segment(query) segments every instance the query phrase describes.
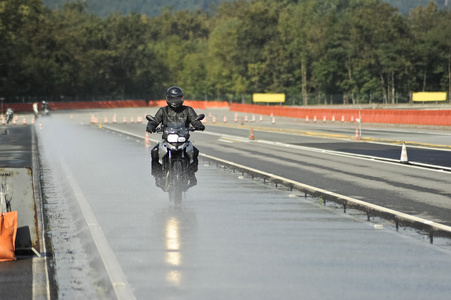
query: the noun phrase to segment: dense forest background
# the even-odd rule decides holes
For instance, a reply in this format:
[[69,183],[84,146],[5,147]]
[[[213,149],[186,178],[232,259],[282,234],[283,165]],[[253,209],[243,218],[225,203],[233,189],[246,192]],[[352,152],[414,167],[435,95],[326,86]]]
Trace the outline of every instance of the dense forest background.
[[[249,102],[253,92],[278,92],[287,94],[288,104],[301,105],[351,103],[397,103],[408,102],[412,91],[451,91],[451,13],[443,3],[441,10],[434,1],[417,7],[404,14],[386,1],[374,0],[292,0],[179,1],[187,6],[182,11],[176,2],[172,8],[158,6],[161,11],[155,15],[140,12],[126,13],[113,13],[101,16],[88,10],[88,4],[105,3],[99,0],[70,2],[58,9],[46,7],[42,0],[0,0],[0,97],[7,102],[29,102],[44,98],[50,101],[137,99],[162,99],[167,86],[178,85],[183,88],[187,99],[223,100]],[[110,8],[119,2],[127,7],[134,1],[109,1]],[[141,0],[136,7],[144,7],[149,1]],[[396,1],[402,4],[415,1]]]
[[[149,16],[156,16],[160,15],[163,8],[173,6],[174,9],[179,10],[187,10],[192,11],[200,9],[213,11],[219,2],[233,1],[231,0],[86,0],[88,11],[99,16],[105,17],[113,13],[119,12],[122,14],[128,14],[135,12]],[[383,0],[387,3],[400,10],[399,11],[404,14],[408,14],[411,9],[415,9],[419,6],[427,6],[430,0]],[[53,9],[61,9],[65,4],[74,1],[72,0],[44,0],[43,3],[47,6]],[[442,9],[447,8],[448,0],[435,0],[438,9]]]

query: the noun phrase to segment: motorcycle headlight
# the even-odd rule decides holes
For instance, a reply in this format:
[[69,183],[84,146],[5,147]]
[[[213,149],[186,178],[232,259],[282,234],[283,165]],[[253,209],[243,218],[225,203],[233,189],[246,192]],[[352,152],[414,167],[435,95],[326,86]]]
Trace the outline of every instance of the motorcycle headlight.
[[175,134],[171,134],[167,136],[167,141],[171,143],[175,143],[178,142],[179,137],[177,137],[179,136]]
[[176,134],[171,134],[167,136],[167,141],[170,143],[182,143],[186,141],[186,138],[183,136],[179,136]]

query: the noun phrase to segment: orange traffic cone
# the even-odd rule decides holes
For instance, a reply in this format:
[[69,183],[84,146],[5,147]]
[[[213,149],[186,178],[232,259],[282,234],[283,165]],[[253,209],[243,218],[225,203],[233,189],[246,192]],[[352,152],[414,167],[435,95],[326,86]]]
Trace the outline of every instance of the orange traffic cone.
[[150,133],[146,132],[145,140],[145,144],[149,144],[150,143],[149,138],[149,134]]
[[254,140],[254,133],[252,127],[251,129],[249,139],[252,140]]
[[358,140],[360,139],[360,136],[358,128],[356,128],[355,135],[355,139]]
[[408,163],[408,159],[406,147],[405,143],[403,142],[401,154],[400,161],[402,163]]
[[307,124],[309,121],[309,117],[307,115],[305,120]]

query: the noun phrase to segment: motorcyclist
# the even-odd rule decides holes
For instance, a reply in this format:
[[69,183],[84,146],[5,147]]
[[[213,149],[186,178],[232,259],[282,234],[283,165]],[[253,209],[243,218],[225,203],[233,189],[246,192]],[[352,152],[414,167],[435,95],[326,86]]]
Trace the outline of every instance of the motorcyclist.
[[[200,120],[195,120],[198,116],[192,107],[183,105],[184,100],[182,89],[176,86],[171,86],[166,92],[166,98],[167,106],[159,108],[154,118],[156,122],[149,121],[146,128],[146,132],[154,133],[158,125],[162,124],[163,129],[170,123],[184,124],[187,129],[190,124],[197,130],[203,131],[205,127]],[[158,153],[158,144],[151,150],[152,164],[152,175],[155,175],[157,186],[161,186],[162,166],[159,162]],[[197,172],[198,166],[198,157],[199,151],[195,146],[194,151],[193,162],[190,166],[188,172],[191,187],[197,184],[197,180],[194,173]]]
[[6,112],[7,124],[8,124],[12,121],[14,116],[14,112],[13,109],[9,108],[8,108]]
[[50,108],[49,103],[44,100],[42,102],[42,108],[41,108],[44,114],[47,115],[49,114],[50,110]]

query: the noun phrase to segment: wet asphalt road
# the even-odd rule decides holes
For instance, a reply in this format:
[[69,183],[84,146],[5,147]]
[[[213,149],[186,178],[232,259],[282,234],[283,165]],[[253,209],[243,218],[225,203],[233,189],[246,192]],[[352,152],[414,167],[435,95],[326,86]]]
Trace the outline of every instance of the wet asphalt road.
[[[389,222],[375,218],[370,222],[359,212],[344,214],[340,207],[319,205],[318,200],[273,187],[226,170],[206,161],[200,163],[197,186],[189,190],[180,208],[168,203],[167,195],[156,187],[149,173],[149,150],[140,139],[91,126],[85,117],[91,114],[86,112],[70,121],[68,114],[56,114],[42,121],[43,127],[38,133],[46,178],[52,178],[43,184],[47,194],[47,214],[50,219],[49,234],[53,240],[55,280],[60,298],[107,298],[124,293],[138,299],[351,299],[448,299],[450,292],[451,264],[448,240],[436,239],[435,244],[430,246],[427,236],[405,228],[398,233]],[[203,152],[201,136],[194,133],[192,138]],[[237,153],[241,151],[232,141],[231,151]],[[127,126],[140,130],[145,126],[136,124]],[[212,152],[220,153],[214,141]],[[323,170],[325,177],[329,171]],[[250,161],[253,155],[244,160]]]
[[[363,131],[367,137],[365,141],[355,141],[353,134],[354,124],[305,124],[296,119],[289,118],[279,119],[275,125],[268,120],[264,122],[249,122],[242,125],[230,121],[226,123],[220,122],[212,123],[213,114],[207,120],[207,130],[203,133],[192,133],[192,139],[203,153],[273,174],[336,193],[447,225],[451,225],[451,194],[449,188],[451,184],[451,131],[426,128],[397,128],[365,125]],[[399,163],[402,147],[399,141],[402,136],[408,147],[409,162],[417,164],[437,165],[439,169],[427,169]],[[103,126],[142,136],[142,125],[116,123]],[[257,129],[253,130],[255,141],[249,141],[251,127]],[[159,135],[152,135],[153,139],[159,140]],[[225,111],[214,111],[218,115]],[[204,112],[209,116],[211,112]]]

